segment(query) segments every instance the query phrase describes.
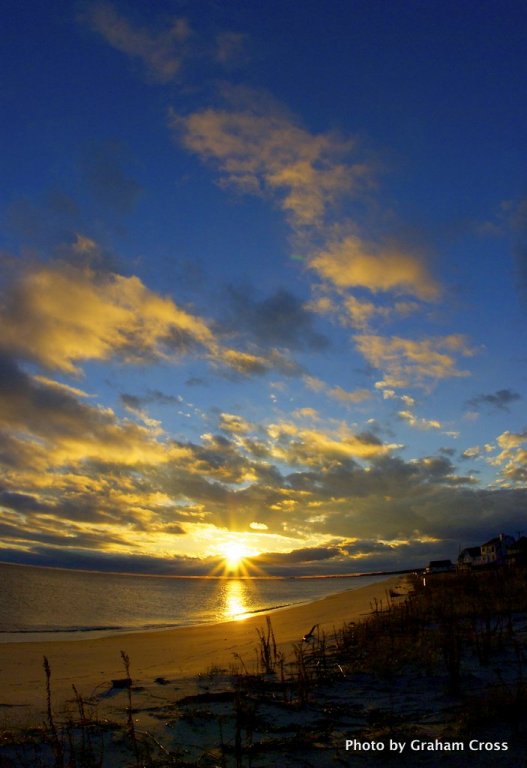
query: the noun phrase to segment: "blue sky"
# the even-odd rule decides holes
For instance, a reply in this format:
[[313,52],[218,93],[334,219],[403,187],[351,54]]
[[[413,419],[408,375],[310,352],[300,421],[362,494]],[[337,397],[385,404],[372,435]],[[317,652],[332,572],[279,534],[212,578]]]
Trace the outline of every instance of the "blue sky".
[[340,2],[174,2],[7,4],[1,65],[7,80],[1,96],[6,121],[2,130],[0,409],[2,480],[0,487],[0,560],[119,570],[176,573],[217,572],[236,547],[250,573],[334,573],[416,566],[497,534],[524,532],[527,469],[526,378],[527,264],[525,4],[518,2]]

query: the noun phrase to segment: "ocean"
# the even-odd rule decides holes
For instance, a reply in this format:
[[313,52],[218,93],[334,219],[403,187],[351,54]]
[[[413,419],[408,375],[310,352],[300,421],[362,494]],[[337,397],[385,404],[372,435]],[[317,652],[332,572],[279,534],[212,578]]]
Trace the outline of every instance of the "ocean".
[[312,601],[340,592],[365,586],[386,578],[386,576],[365,576],[349,578],[221,579],[113,574],[0,564],[0,642],[72,639],[101,636],[119,632],[141,631],[213,623],[243,618],[252,614]]

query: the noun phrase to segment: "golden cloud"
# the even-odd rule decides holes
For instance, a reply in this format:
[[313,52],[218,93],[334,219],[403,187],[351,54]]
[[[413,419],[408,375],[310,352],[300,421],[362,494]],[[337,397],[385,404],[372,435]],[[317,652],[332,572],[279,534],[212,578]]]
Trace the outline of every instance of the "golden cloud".
[[306,386],[313,391],[317,392],[321,392],[325,390],[327,385],[321,380],[319,378],[308,375],[304,375],[303,380]]
[[432,419],[427,419],[417,416],[410,411],[406,410],[402,410],[398,412],[399,419],[400,418],[408,423],[412,427],[423,430],[437,429],[441,429],[441,424],[438,420]]
[[319,412],[315,409],[311,407],[304,407],[296,409],[292,412],[292,416],[299,418],[305,418],[312,419],[316,420],[320,418]]
[[370,301],[362,300],[352,296],[346,296],[343,302],[347,314],[347,318],[355,328],[365,330],[369,326],[373,319],[380,316],[387,319],[391,313],[391,308],[379,306]]
[[189,455],[189,449],[174,443],[168,443],[159,439],[163,432],[158,427],[148,428],[126,420],[120,420],[111,409],[84,402],[75,391],[42,377],[31,377],[14,363],[5,358],[0,360],[4,383],[0,405],[0,425],[11,437],[9,452],[11,456],[10,463],[16,463],[16,457],[23,446],[30,446],[34,453],[30,466],[39,463],[47,468],[75,465],[89,460],[127,465],[162,463]]
[[[436,300],[439,296],[440,290],[438,285],[429,274],[422,260],[411,254],[390,246],[381,247],[368,243],[354,235],[349,235],[342,240],[328,244],[324,250],[311,258],[309,264],[320,276],[334,284],[338,289],[358,287],[368,288],[372,293],[391,291],[412,295],[426,301]],[[374,308],[352,302],[349,308],[350,312],[363,318],[363,322],[374,312]]]
[[515,450],[519,446],[526,442],[527,442],[527,432],[515,433],[508,431],[506,431],[497,437],[497,442],[502,450],[501,456],[505,458],[509,457],[511,451]]
[[[217,367],[226,367],[245,376],[260,375],[275,369],[288,376],[298,375],[301,369],[295,361],[277,349],[271,349],[264,354],[227,347],[216,338],[206,320],[179,307],[174,301],[147,288],[137,276],[126,277],[115,273],[100,271],[85,263],[74,264],[62,260],[46,264],[30,265],[8,287],[0,312],[2,328],[1,349],[16,358],[30,360],[48,369],[78,376],[82,373],[79,363],[89,360],[109,360],[117,357],[128,365],[157,359],[172,361],[188,353],[201,355]],[[71,251],[76,256],[93,255],[97,245],[86,238],[78,237]],[[69,386],[55,381],[52,386],[66,390]],[[40,377],[48,384],[53,380]],[[82,392],[69,387],[69,392]]]
[[275,193],[279,196],[282,209],[287,212],[295,225],[320,224],[329,205],[342,195],[363,186],[371,172],[363,163],[349,164],[343,160],[355,147],[353,143],[330,133],[314,135],[298,125],[289,117],[277,110],[262,112],[256,96],[248,110],[230,110],[206,109],[184,117],[172,115],[171,125],[180,135],[184,146],[205,160],[213,160],[218,164],[224,183],[237,187],[240,191],[250,194]]
[[33,375],[33,380],[38,383],[56,390],[62,392],[81,398],[92,398],[95,396],[80,389],[52,379],[42,375]]
[[215,365],[226,366],[235,372],[243,376],[262,375],[273,369],[277,370],[286,376],[297,376],[300,372],[300,366],[292,359],[277,349],[272,349],[266,354],[256,354],[222,346],[215,343],[210,345],[209,358]]
[[283,423],[270,425],[267,430],[269,436],[273,443],[270,449],[271,455],[276,459],[296,464],[315,466],[329,462],[355,458],[370,459],[386,455],[401,446],[393,444],[383,444],[371,434],[354,433],[344,422],[337,423],[332,431],[326,430],[304,429],[292,423],[282,422]]
[[525,445],[527,442],[527,431],[516,433],[506,431],[498,436],[496,441],[501,451],[494,457],[489,459],[490,464],[503,467],[501,473],[507,482],[524,484],[527,479],[527,449]]
[[228,367],[243,375],[261,374],[267,371],[270,367],[269,362],[264,356],[248,353],[233,349],[222,349],[218,347],[215,351],[213,358],[218,362],[227,364]]
[[252,426],[249,422],[239,415],[227,413],[220,413],[219,424],[220,429],[229,433],[242,434],[246,434],[252,430]]
[[268,530],[268,526],[265,524],[254,521],[249,524],[249,528],[253,530],[259,531],[263,531]]
[[370,334],[353,336],[357,347],[371,365],[384,371],[384,381],[378,386],[391,388],[412,385],[421,385],[426,380],[439,380],[447,378],[469,376],[468,371],[460,370],[456,367],[457,363],[454,354],[470,356],[474,353],[468,346],[464,336],[457,334],[440,337],[431,337],[420,340],[415,340],[398,337],[386,337]]
[[169,298],[163,297],[149,290],[137,276],[127,277],[112,273],[98,273],[89,267],[76,267],[61,261],[28,270],[17,279],[0,315],[3,328],[3,346],[18,356],[35,361],[47,368],[75,374],[80,372],[75,362],[90,359],[105,360],[117,355],[129,363],[153,356],[168,359],[178,352],[186,352],[192,345],[213,346],[213,335],[204,321],[180,308]]
[[[317,378],[306,375],[304,375],[303,380],[307,388],[318,393],[324,392],[330,397],[343,403],[354,404],[360,403],[371,398],[373,395],[371,391],[365,388],[354,390],[346,390],[340,386],[332,386]],[[300,409],[295,412],[300,414]],[[302,409],[306,411],[309,409]]]
[[370,390],[365,389],[361,389],[350,391],[346,390],[339,386],[328,389],[329,396],[342,402],[356,404],[372,398],[372,394]]

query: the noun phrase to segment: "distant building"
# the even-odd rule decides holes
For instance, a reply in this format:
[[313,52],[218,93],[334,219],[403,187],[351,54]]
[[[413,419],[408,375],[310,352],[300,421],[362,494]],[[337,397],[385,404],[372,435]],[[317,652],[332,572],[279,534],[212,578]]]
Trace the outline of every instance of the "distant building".
[[515,545],[515,539],[511,536],[503,534],[498,534],[500,535],[481,545],[481,553],[482,565],[503,565],[507,560],[507,555],[509,548]]
[[512,545],[508,547],[506,558],[508,564],[513,566],[518,565],[527,565],[527,537],[522,536]]
[[465,548],[460,553],[458,557],[458,568],[461,570],[469,570],[476,567],[480,567],[482,564],[481,546],[475,546],[473,547]]
[[425,568],[425,573],[429,574],[438,573],[446,573],[455,570],[454,564],[449,560],[444,560],[430,561],[429,565]]
[[527,565],[527,537],[522,537],[517,541],[511,536],[502,533],[480,546],[470,547],[463,549],[458,556],[458,570],[470,570],[474,568],[491,568],[504,565]]

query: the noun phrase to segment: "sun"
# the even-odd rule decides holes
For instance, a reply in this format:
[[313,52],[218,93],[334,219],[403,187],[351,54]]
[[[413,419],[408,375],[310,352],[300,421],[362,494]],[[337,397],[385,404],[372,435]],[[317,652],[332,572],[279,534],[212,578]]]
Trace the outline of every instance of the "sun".
[[230,532],[221,540],[215,542],[214,549],[209,553],[214,562],[210,575],[219,578],[247,578],[266,575],[256,561],[262,550],[254,546],[249,536]]
[[224,544],[221,548],[221,553],[224,558],[226,568],[230,571],[235,571],[240,568],[245,558],[249,556],[250,552],[248,548],[243,543],[231,541]]

